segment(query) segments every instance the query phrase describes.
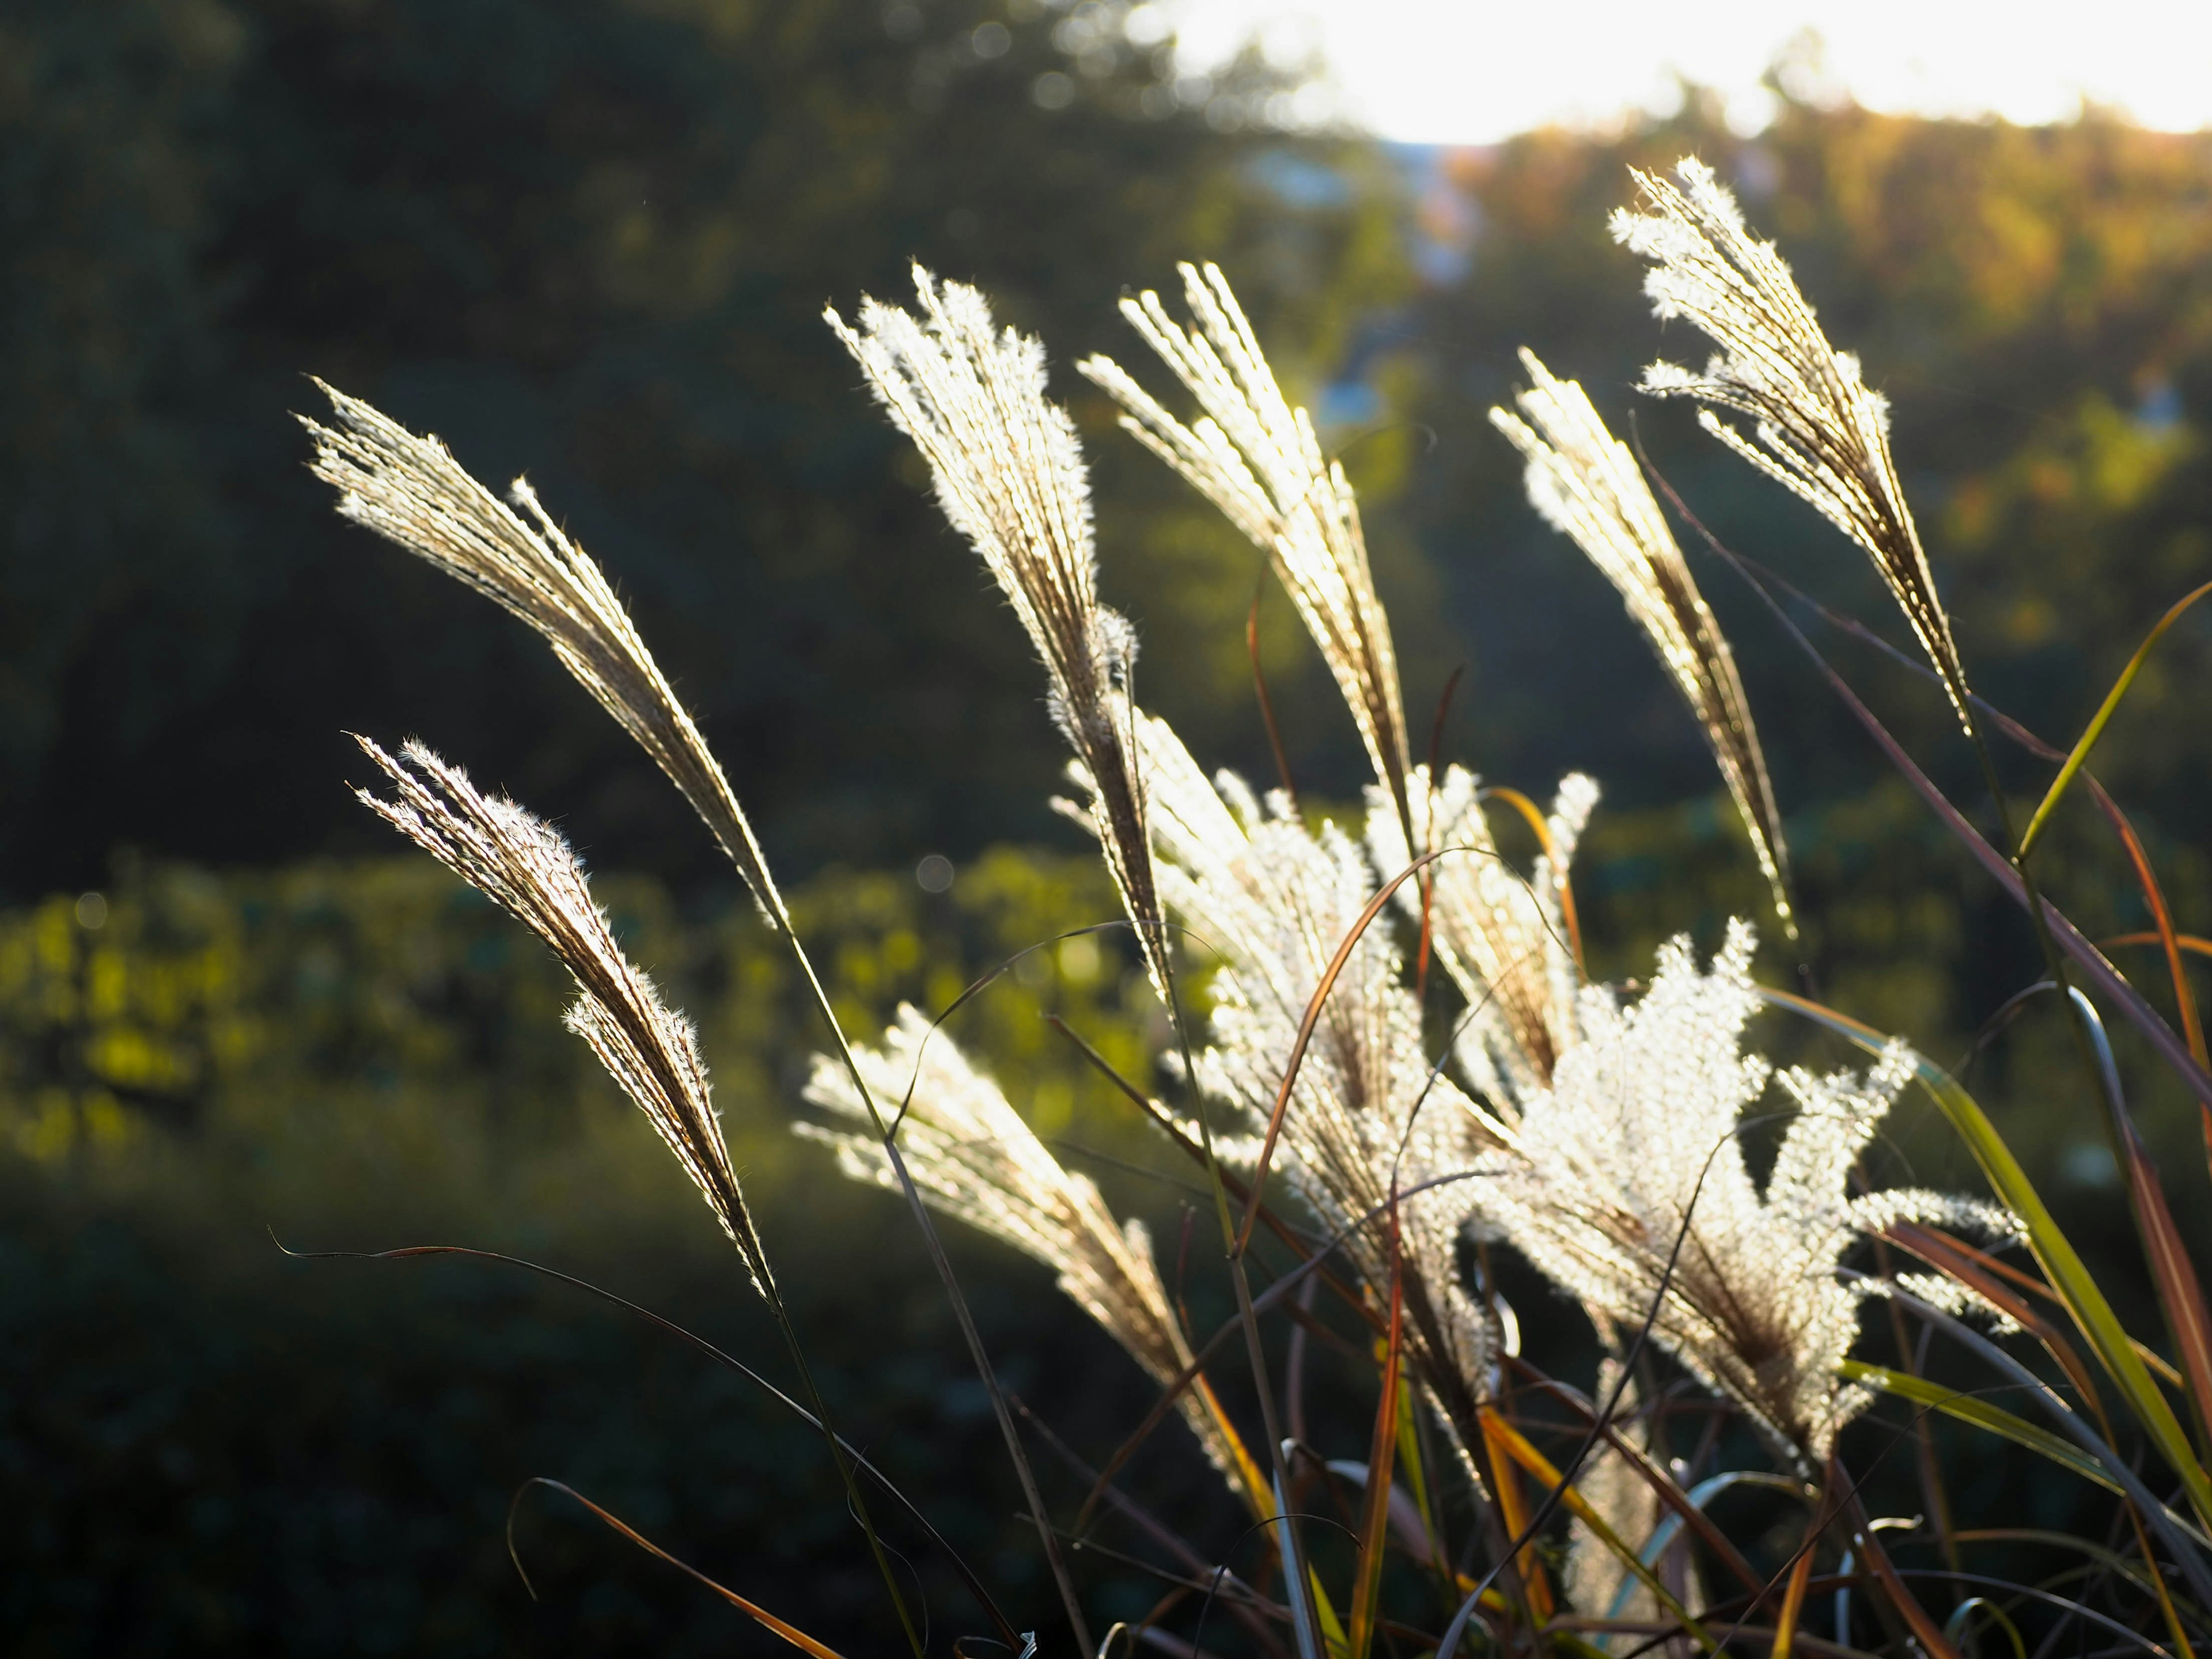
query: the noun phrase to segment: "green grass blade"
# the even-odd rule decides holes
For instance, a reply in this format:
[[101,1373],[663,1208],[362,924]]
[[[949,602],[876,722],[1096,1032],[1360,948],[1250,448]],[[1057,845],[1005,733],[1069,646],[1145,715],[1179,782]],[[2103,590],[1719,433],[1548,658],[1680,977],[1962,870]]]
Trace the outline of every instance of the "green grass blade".
[[2051,816],[2138,675],[2154,646],[2189,607],[2212,590],[2209,581],[2190,592],[2171,607],[2144,638],[2068,756],[2021,839],[2016,857],[2025,861]]
[[1846,1359],[1840,1372],[1847,1379],[1974,1425],[2028,1449],[2117,1494],[2123,1491],[2094,1460],[2070,1443],[1972,1395],[1883,1366]]

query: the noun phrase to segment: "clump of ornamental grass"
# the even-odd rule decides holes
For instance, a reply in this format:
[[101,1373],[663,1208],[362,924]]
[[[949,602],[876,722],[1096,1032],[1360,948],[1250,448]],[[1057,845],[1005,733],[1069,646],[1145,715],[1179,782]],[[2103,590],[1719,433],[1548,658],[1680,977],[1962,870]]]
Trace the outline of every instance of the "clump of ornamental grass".
[[[1121,311],[1196,410],[1181,416],[1105,356],[1079,367],[1121,408],[1123,425],[1266,553],[1342,697],[1372,775],[1361,806],[1339,822],[1204,763],[1135,694],[1136,630],[1100,602],[1089,469],[1039,342],[998,325],[981,291],[915,270],[915,313],[872,300],[827,319],[1030,638],[1069,760],[1067,812],[1097,841],[1169,1030],[1158,1055],[1170,1099],[1109,1072],[1101,1083],[1197,1166],[1219,1224],[1218,1253],[1184,1249],[1171,1295],[1141,1218],[1121,1217],[930,1012],[908,1006],[880,1036],[842,1030],[726,778],[599,570],[520,483],[502,503],[440,446],[334,391],[335,425],[308,424],[343,512],[494,598],[531,625],[694,805],[815,990],[829,1041],[802,1092],[830,1121],[798,1123],[847,1176],[906,1198],[993,1404],[1066,1623],[1023,1648],[1198,1651],[1214,1603],[1268,1659],[1371,1659],[1377,1652],[1559,1653],[1800,1647],[1816,1573],[1845,1607],[1826,1650],[1958,1659],[1978,1612],[2019,1588],[1969,1571],[1930,1456],[1928,1520],[1884,1534],[1861,1501],[1880,1440],[1853,1425],[1894,1406],[1911,1434],[1938,1415],[2111,1492],[2119,1509],[2100,1588],[2036,1590],[2045,1650],[2082,1629],[2176,1657],[2212,1635],[2212,1477],[2165,1388],[2182,1389],[2198,1436],[2212,1419],[2212,1327],[2105,1048],[2100,1080],[2179,1367],[2130,1338],[1977,1103],[1905,1041],[1758,979],[1755,933],[1740,918],[1704,963],[1686,933],[1663,945],[1641,985],[1593,982],[1580,949],[1571,878],[1598,787],[1570,774],[1548,813],[1465,765],[1412,761],[1399,665],[1349,477],[1279,381],[1223,271],[1183,265],[1184,324],[1148,290]],[[1655,365],[1644,389],[1697,402],[1707,429],[1836,522],[1877,562],[1946,696],[1972,731],[1966,672],[1892,458],[1886,406],[1710,170],[1690,160],[1614,220],[1615,234],[1650,259],[1654,309],[1698,325],[1717,348],[1703,374]],[[828,1425],[721,1134],[693,1032],[621,952],[561,836],[420,745],[362,742],[393,792],[363,800],[544,940],[578,981],[569,1021],[680,1160],[772,1307],[912,1650],[926,1644],[863,1502],[857,1461]],[[1528,385],[1492,421],[1523,458],[1529,501],[1619,591],[1705,738],[1789,939],[1798,937],[1782,810],[1735,660],[1646,472],[1582,392],[1523,351]],[[1048,1501],[929,1219],[936,1212],[1031,1256],[1160,1394],[1118,1447],[1059,1449],[1085,1485]],[[1122,1487],[1128,1460],[1173,1415],[1253,1519],[1266,1559],[1231,1571],[1237,1538],[1188,1536]],[[1932,1102],[1981,1164],[1987,1198],[1880,1184],[1867,1153],[1909,1087]],[[1068,1531],[1162,1580],[1159,1604],[1092,1645]],[[1867,1069],[1776,1068],[1753,1023],[1780,1009],[1856,1043]],[[1540,1372],[1519,1349],[1534,1321],[1577,1328],[1598,1352],[1594,1388]],[[1310,1421],[1304,1383],[1316,1344],[1373,1399],[1372,1420]],[[1778,1534],[1735,1539],[1707,1500],[1748,1481],[1795,1508]],[[1997,1379],[1998,1395],[1932,1381],[1920,1362],[1936,1337]],[[1191,1324],[1182,1273],[1219,1275],[1237,1316],[1212,1332]],[[1892,1365],[1864,1358],[1868,1303],[1922,1338]],[[1530,822],[1542,851],[1526,868],[1503,854],[1489,814],[1503,804]],[[2160,1041],[2159,1016],[2106,964],[2108,1008]],[[1996,857],[1880,728],[1871,727],[1978,858]],[[1495,1273],[1511,1255],[1549,1288],[1516,1314]],[[768,1630],[812,1654],[830,1650],[778,1614],[714,1586]],[[999,1641],[1018,1635],[976,1573],[955,1559]],[[2009,888],[2060,940],[2081,937],[2019,880]],[[1249,1376],[1218,1387],[1208,1362],[1239,1341]],[[1942,1575],[1895,1565],[1923,1545],[1942,1553]],[[1771,1166],[1755,1176],[1746,1134],[1772,1142]],[[1316,1517],[1349,1541],[1316,1553]]]

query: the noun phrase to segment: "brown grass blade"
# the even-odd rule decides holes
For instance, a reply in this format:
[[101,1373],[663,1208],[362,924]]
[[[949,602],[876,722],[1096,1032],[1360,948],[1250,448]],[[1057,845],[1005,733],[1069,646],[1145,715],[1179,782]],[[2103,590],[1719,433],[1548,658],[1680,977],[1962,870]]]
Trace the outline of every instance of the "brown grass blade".
[[[2198,1011],[2182,963],[2180,938],[2175,929],[2171,910],[2144,848],[2131,823],[2101,785],[2090,778],[2094,798],[2127,853],[2139,887],[2154,917],[2157,937],[2165,952],[2174,988],[2184,1039],[2201,1066],[2212,1066]],[[2212,1152],[2212,1108],[2203,1113],[2208,1152]]]
[[2070,992],[2087,1022],[2097,1054],[2113,1138],[2122,1153],[2134,1216],[2166,1322],[2187,1381],[2202,1458],[2208,1433],[2212,1433],[2212,1311],[2208,1311],[2200,1280],[2179,1236],[2155,1167],[2126,1106],[2109,1042],[2094,1009],[2079,993]]
[[2020,872],[1984,837],[1929,777],[1776,600],[1759,575],[1708,531],[1662,478],[1658,481],[1671,506],[1697,529],[1707,545],[1740,573],[1765,604],[1782,629],[1803,652],[1896,770],[2013,902],[2047,927],[2053,945],[2080,968],[2086,981],[2119,1007],[2202,1103],[2212,1108],[2212,1069],[2199,1064],[2183,1040],[2053,902],[2038,894],[2033,897]]
[[1419,857],[1382,887],[1358,917],[1322,975],[1301,1022],[1269,1119],[1249,1184],[1251,1194],[1235,1239],[1234,1252],[1240,1256],[1248,1249],[1267,1172],[1303,1060],[1328,997],[1364,933],[1404,883],[1452,849],[1444,849]]

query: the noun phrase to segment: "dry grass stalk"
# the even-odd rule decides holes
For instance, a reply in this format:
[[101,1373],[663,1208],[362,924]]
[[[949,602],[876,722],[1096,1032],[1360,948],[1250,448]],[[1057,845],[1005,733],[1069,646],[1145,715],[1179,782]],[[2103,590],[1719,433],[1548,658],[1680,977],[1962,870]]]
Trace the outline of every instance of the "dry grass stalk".
[[552,826],[504,798],[483,796],[463,772],[416,742],[406,744],[397,759],[367,738],[359,744],[394,785],[395,799],[357,791],[365,805],[537,933],[574,976],[580,994],[565,1018],[671,1148],[739,1250],[757,1290],[773,1300],[773,1279],[726,1147],[693,1028],[664,1003],[649,979],[624,957],[591,892],[580,862]]
[[1698,721],[1750,837],[1778,916],[1790,937],[1797,936],[1790,896],[1788,854],[1778,804],[1733,654],[1632,453],[1609,434],[1579,384],[1555,379],[1533,353],[1519,354],[1533,384],[1515,397],[1520,416],[1493,407],[1490,419],[1525,456],[1527,494],[1542,517],[1576,543],[1619,591]]
[[[1735,198],[1703,162],[1687,157],[1675,168],[1680,187],[1655,174],[1632,169],[1647,203],[1644,212],[1615,211],[1611,226],[1616,240],[1654,262],[1644,285],[1660,319],[1686,318],[1719,348],[1702,375],[1662,361],[1647,368],[1643,388],[1656,397],[1689,397],[1701,404],[1700,423],[1741,455],[1812,504],[1868,551],[1941,678],[1963,725],[1972,734],[1963,665],[1890,453],[1887,400],[1865,386],[1858,358],[1832,348],[1776,247],[1751,235]],[[1753,422],[1752,436],[1714,414],[1715,408],[1735,411]]]
[[1145,823],[1143,781],[1135,763],[1131,685],[1137,639],[1127,620],[1098,603],[1088,472],[1072,421],[1046,398],[1046,357],[1037,340],[995,326],[986,299],[972,287],[938,281],[917,264],[914,273],[921,317],[864,297],[855,329],[831,308],[824,316],[860,365],[895,425],[912,439],[930,466],[939,501],[954,527],[974,544],[1020,618],[1048,672],[1053,717],[1097,786],[1105,857],[1154,978],[1164,996],[1170,976]]
[[[932,1206],[992,1235],[1054,1271],[1060,1286],[1157,1382],[1169,1385],[1190,1365],[1193,1352],[1172,1310],[1143,1224],[1118,1224],[1091,1179],[1066,1170],[1007,1101],[997,1084],[912,1006],[903,1005],[878,1046],[854,1051],[871,1091],[880,1101],[904,1101],[897,1137],[911,1176]],[[1273,1509],[1265,1482],[1202,1377],[1178,1395],[1177,1407],[1215,1466],[1263,1515]],[[870,1133],[848,1133],[801,1123],[796,1133],[835,1147],[841,1169],[852,1178],[895,1190],[898,1184],[880,1141]],[[805,1097],[845,1120],[865,1124],[868,1114],[841,1064],[817,1055]]]
[[437,437],[415,435],[369,405],[317,380],[334,405],[334,427],[301,418],[316,443],[313,474],[341,492],[338,511],[500,603],[544,636],[564,666],[670,777],[716,837],[773,926],[788,931],[788,916],[746,817],[726,778],[596,563],[552,521],[526,481],[515,479],[509,498],[531,518],[529,523],[463,469]]
[[[1448,767],[1441,786],[1432,784],[1425,765],[1413,772],[1414,830],[1424,847],[1443,854],[1429,866],[1431,892],[1425,896],[1410,884],[1399,889],[1399,901],[1410,922],[1419,926],[1425,902],[1434,950],[1469,1007],[1455,1049],[1465,1076],[1498,1115],[1512,1120],[1521,1101],[1548,1085],[1559,1059],[1576,1042],[1580,977],[1564,926],[1563,896],[1574,849],[1597,799],[1596,785],[1579,773],[1562,780],[1547,826],[1549,851],[1525,880],[1505,863],[1491,836],[1477,778],[1459,766]],[[1377,870],[1402,870],[1411,859],[1395,811],[1378,788],[1370,797],[1367,829],[1369,853]]]
[[1377,776],[1406,815],[1410,754],[1397,664],[1387,615],[1376,592],[1354,494],[1339,463],[1324,459],[1308,412],[1286,400],[1231,288],[1217,266],[1179,265],[1194,328],[1187,330],[1171,319],[1154,291],[1121,303],[1123,315],[1198,400],[1202,414],[1188,427],[1172,416],[1109,358],[1095,355],[1078,368],[1121,405],[1125,427],[1207,497],[1272,560],[1349,707]]

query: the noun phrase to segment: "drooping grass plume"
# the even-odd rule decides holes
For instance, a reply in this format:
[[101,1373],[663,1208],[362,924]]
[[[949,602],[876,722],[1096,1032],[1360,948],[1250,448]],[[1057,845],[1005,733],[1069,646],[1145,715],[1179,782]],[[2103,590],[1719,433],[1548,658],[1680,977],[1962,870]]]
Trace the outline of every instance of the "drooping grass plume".
[[[1700,422],[1715,436],[1813,505],[1868,551],[1933,665],[1969,734],[1968,687],[1961,660],[1890,453],[1887,400],[1866,386],[1856,356],[1833,349],[1774,245],[1753,237],[1731,193],[1703,162],[1686,157],[1674,169],[1681,185],[1632,168],[1646,201],[1644,211],[1616,210],[1610,224],[1615,239],[1654,263],[1644,285],[1660,319],[1686,318],[1719,348],[1702,374],[1662,361],[1647,368],[1642,387],[1655,397],[1688,397],[1701,404]],[[1753,422],[1751,436],[1715,414],[1715,409],[1735,411]]]
[[939,501],[949,520],[976,549],[1022,622],[1048,673],[1052,716],[1098,787],[1104,855],[1158,986],[1170,982],[1131,729],[1135,714],[1130,684],[1138,644],[1127,619],[1099,603],[1088,470],[1071,419],[1046,397],[1046,358],[1040,341],[995,325],[985,297],[973,287],[939,281],[917,264],[913,272],[921,316],[864,297],[856,329],[831,307],[824,316],[861,367],[895,425],[913,440],[930,467]]
[[449,764],[420,743],[409,742],[396,758],[371,740],[356,739],[393,785],[393,798],[358,790],[362,803],[538,935],[574,977],[580,994],[565,1018],[665,1141],[741,1253],[757,1289],[773,1300],[773,1278],[727,1152],[694,1029],[665,1005],[649,979],[626,959],[591,894],[583,867],[563,838],[548,823],[507,799],[479,793],[462,769]]
[[[871,1091],[880,1102],[904,1101],[897,1137],[911,1176],[931,1204],[1011,1245],[1054,1271],[1060,1287],[1158,1382],[1169,1385],[1192,1363],[1191,1347],[1173,1313],[1142,1223],[1117,1224],[1093,1182],[1062,1165],[1006,1099],[999,1085],[915,1008],[902,1005],[878,1046],[854,1048]],[[1202,1377],[1178,1395],[1177,1407],[1217,1468],[1266,1514],[1271,1507],[1265,1482]],[[871,1133],[847,1133],[802,1122],[796,1133],[834,1147],[843,1172],[855,1179],[896,1191],[898,1184],[880,1141]],[[868,1115],[842,1064],[818,1054],[805,1093],[809,1100],[850,1122],[866,1124]]]
[[435,436],[413,434],[367,404],[317,380],[336,411],[333,427],[301,417],[316,443],[313,473],[341,491],[338,511],[498,602],[544,635],[564,666],[664,770],[708,826],[746,882],[771,926],[788,931],[788,916],[743,809],[693,720],[681,704],[596,562],[553,522],[525,479],[510,486],[511,507],[470,475]]
[[1340,463],[1324,458],[1307,410],[1289,404],[1223,273],[1210,264],[1179,265],[1194,327],[1175,323],[1154,291],[1121,303],[1124,316],[1197,399],[1202,414],[1188,427],[1163,407],[1111,358],[1094,355],[1078,368],[1122,406],[1122,425],[1215,504],[1249,539],[1268,553],[1349,708],[1377,775],[1407,817],[1410,755],[1398,668],[1388,617],[1376,592],[1355,496]]
[[[1425,904],[1433,948],[1468,1006],[1455,1048],[1466,1078],[1499,1115],[1512,1121],[1522,1103],[1548,1085],[1560,1059],[1577,1039],[1580,978],[1565,927],[1562,901],[1574,850],[1599,795],[1595,783],[1579,773],[1562,780],[1547,824],[1547,851],[1526,880],[1508,866],[1496,848],[1483,808],[1478,780],[1463,768],[1450,766],[1437,787],[1424,765],[1413,773],[1414,830],[1425,848],[1442,854],[1431,866],[1428,895],[1409,884],[1399,890],[1398,899],[1409,921],[1419,926]],[[1366,842],[1376,869],[1403,869],[1412,858],[1394,806],[1378,787],[1370,793]]]
[[1838,1428],[1869,1402],[1868,1395],[1838,1375],[1856,1333],[1861,1291],[1838,1277],[1840,1256],[1863,1232],[1903,1219],[1924,1219],[2011,1237],[2017,1224],[1995,1207],[1931,1192],[1887,1188],[1854,1200],[1847,1191],[1848,1174],[1917,1063],[1903,1043],[1892,1043],[1868,1075],[1786,1071],[1779,1079],[1796,1111],[1763,1191],[1753,1183],[1737,1138],[1743,1112],[1764,1095],[1773,1072],[1764,1059],[1741,1051],[1741,1030],[1761,1002],[1748,975],[1754,935],[1738,920],[1708,971],[1699,971],[1685,938],[1662,948],[1650,990],[1626,1009],[1602,987],[1583,994],[1583,1040],[1561,1060],[1551,1089],[1527,1103],[1508,1154],[1489,1162],[1483,1214],[1546,1276],[1579,1298],[1603,1328],[1636,1329],[1656,1302],[1652,1337],[1709,1385],[1735,1401],[1782,1454],[1805,1469],[1819,1468]]
[[1789,890],[1788,851],[1765,757],[1730,647],[1701,593],[1632,454],[1609,434],[1578,382],[1554,378],[1532,352],[1519,354],[1532,384],[1515,395],[1520,415],[1493,407],[1489,418],[1526,458],[1525,484],[1530,501],[1545,520],[1573,540],[1620,592],[1696,717],[1753,843],[1778,918],[1791,939],[1797,934]]

